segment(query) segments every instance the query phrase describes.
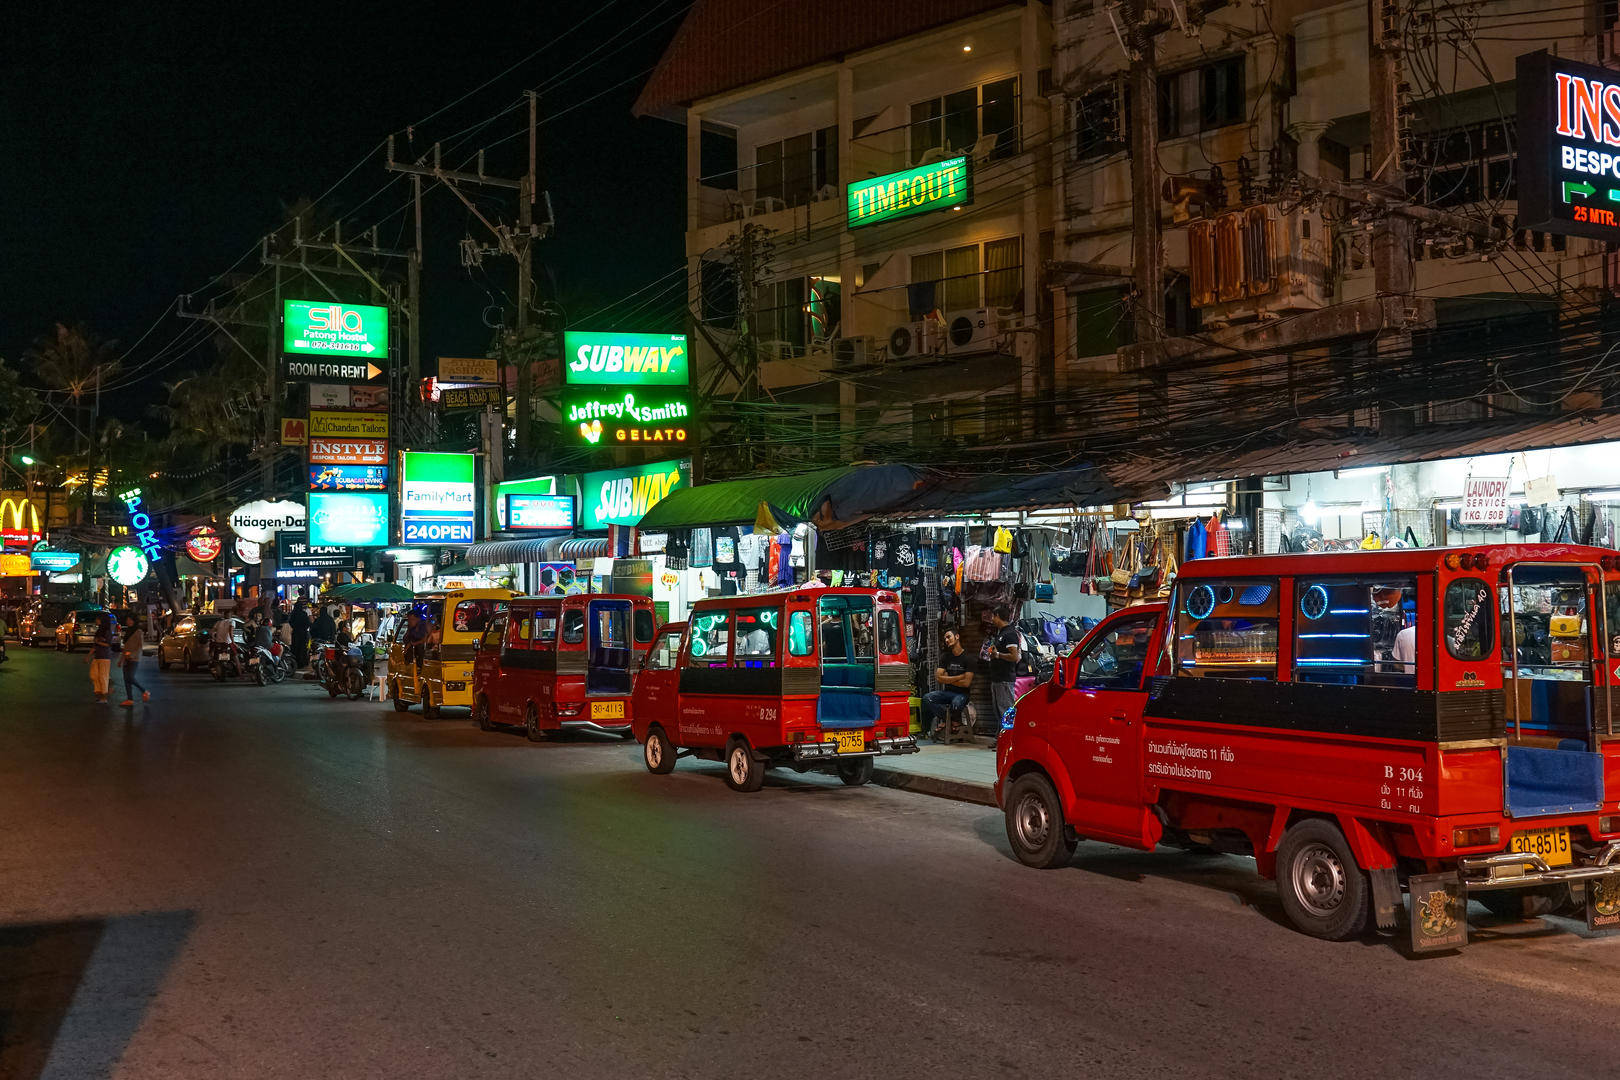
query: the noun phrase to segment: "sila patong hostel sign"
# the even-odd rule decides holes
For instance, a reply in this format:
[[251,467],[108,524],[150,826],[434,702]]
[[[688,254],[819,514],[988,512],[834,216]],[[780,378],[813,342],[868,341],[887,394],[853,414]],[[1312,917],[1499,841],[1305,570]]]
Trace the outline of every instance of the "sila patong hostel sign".
[[381,377],[388,354],[389,330],[388,308],[384,306],[349,304],[326,301],[284,300],[282,315],[282,351],[285,377],[290,380],[329,380],[347,383],[365,383]]
[[869,179],[850,183],[847,191],[848,211],[847,225],[851,228],[875,224],[917,214],[969,205],[973,202],[971,157],[964,155]]
[[1516,75],[1518,155],[1517,166],[1518,227],[1610,241],[1620,240],[1620,71],[1570,61],[1541,51],[1518,57]]

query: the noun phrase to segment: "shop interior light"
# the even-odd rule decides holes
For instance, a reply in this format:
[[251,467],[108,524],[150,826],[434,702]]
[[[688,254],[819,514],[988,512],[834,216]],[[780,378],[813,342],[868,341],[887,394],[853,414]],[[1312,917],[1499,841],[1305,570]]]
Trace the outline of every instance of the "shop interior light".
[[1379,465],[1375,466],[1365,466],[1336,470],[1336,475],[1341,478],[1387,473],[1391,467],[1387,465]]
[[1300,516],[1306,525],[1314,527],[1320,519],[1320,511],[1314,501],[1307,501],[1300,510]]

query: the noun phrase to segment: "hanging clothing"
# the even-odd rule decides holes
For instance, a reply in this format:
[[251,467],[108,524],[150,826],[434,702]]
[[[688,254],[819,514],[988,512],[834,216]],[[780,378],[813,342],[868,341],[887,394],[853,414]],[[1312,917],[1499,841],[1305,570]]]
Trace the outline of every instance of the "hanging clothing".
[[1183,562],[1189,561],[1206,556],[1207,529],[1203,520],[1195,517],[1187,528]]

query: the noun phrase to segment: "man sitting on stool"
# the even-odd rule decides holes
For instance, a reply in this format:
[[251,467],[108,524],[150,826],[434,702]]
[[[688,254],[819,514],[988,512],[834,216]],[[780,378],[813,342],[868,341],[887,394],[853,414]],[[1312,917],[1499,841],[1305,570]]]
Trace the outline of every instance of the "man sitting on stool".
[[940,688],[925,694],[921,700],[927,735],[940,740],[944,734],[944,725],[949,711],[967,707],[969,690],[975,674],[965,664],[966,655],[955,628],[947,628],[941,633],[945,650],[936,671],[936,680]]

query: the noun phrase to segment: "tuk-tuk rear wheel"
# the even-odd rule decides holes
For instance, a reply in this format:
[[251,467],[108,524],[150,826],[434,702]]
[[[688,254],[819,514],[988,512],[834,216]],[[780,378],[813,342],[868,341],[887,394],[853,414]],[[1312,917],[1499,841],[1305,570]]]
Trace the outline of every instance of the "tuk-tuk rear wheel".
[[734,790],[746,793],[757,792],[762,788],[766,772],[765,763],[757,759],[745,739],[737,738],[727,748],[725,761],[726,769],[726,783]]
[[525,711],[524,727],[526,736],[531,742],[541,742],[547,738],[547,733],[539,727],[538,710],[534,704],[530,702]]
[[661,726],[654,725],[649,730],[644,745],[644,764],[650,773],[661,775],[669,774],[675,766],[677,755],[676,749],[670,741]]
[[490,708],[486,697],[480,695],[475,701],[473,711],[473,717],[479,729],[486,732],[492,730],[493,726],[490,719]]
[[1359,867],[1341,831],[1331,822],[1317,817],[1298,822],[1286,831],[1277,850],[1277,882],[1281,903],[1291,922],[1302,932],[1326,940],[1349,940],[1365,932],[1370,916],[1370,885],[1367,874]]

